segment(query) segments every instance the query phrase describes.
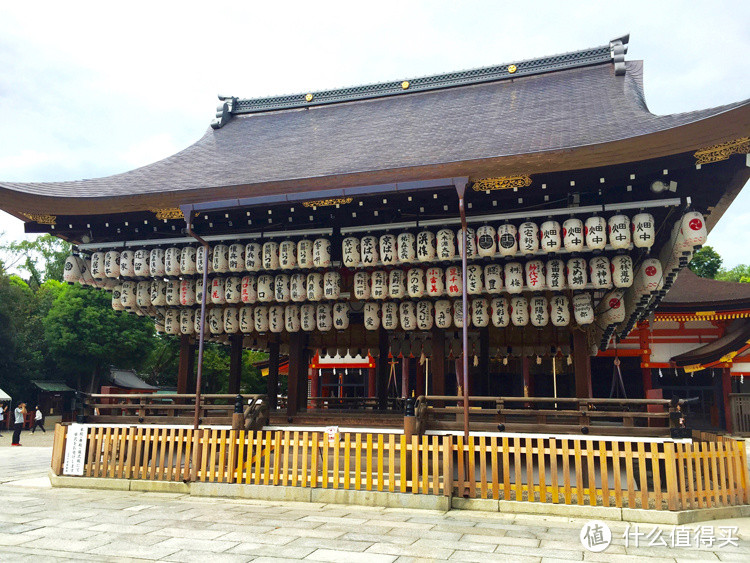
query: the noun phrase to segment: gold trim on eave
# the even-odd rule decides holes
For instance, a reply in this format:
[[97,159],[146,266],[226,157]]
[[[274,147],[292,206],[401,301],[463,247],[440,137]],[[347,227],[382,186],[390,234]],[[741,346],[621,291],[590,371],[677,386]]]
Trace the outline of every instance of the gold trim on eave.
[[20,213],[26,218],[39,224],[48,225],[56,225],[56,216],[48,214],[40,214]]
[[353,197],[343,197],[339,198],[333,198],[303,202],[303,206],[308,207],[324,207],[328,206],[349,204],[353,201]]
[[477,179],[479,180],[474,181],[472,188],[476,191],[494,190],[527,187],[531,185],[532,181],[529,175],[513,175],[515,176],[511,176]]
[[696,164],[706,164],[726,160],[733,154],[745,154],[750,152],[750,137],[743,137],[731,141],[702,148],[695,152]]
[[182,211],[178,208],[164,208],[160,209],[150,209],[149,211],[155,214],[158,220],[181,219],[185,218]]
[[734,312],[723,313],[705,312],[701,312],[694,314],[680,314],[658,313],[655,314],[654,320],[658,322],[674,322],[697,321],[726,320],[741,319],[750,317],[750,311],[738,311]]

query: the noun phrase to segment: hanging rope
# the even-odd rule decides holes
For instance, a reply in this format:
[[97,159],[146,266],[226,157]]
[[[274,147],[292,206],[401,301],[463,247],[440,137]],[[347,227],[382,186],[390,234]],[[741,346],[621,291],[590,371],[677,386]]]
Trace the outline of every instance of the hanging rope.
[[620,360],[618,356],[617,341],[615,339],[614,348],[614,352],[613,373],[611,389],[609,398],[619,398],[620,391],[622,394],[622,398],[626,399],[627,395],[625,389],[620,367]]

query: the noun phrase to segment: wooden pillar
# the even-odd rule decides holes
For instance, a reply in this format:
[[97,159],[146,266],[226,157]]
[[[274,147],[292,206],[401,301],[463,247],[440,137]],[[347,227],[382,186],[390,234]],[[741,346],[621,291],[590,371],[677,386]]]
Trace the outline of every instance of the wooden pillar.
[[[311,396],[316,398],[321,396],[321,370],[319,369],[312,368],[311,377],[311,383],[310,388]],[[317,407],[318,405],[317,400],[312,407]]]
[[425,363],[421,363],[417,360],[416,369],[416,375],[415,396],[425,395],[425,382],[426,378],[425,367]]
[[287,416],[291,418],[301,410],[305,410],[307,405],[308,362],[306,360],[306,354],[305,343],[306,336],[303,332],[290,333],[289,365],[287,405]]
[[270,410],[276,410],[278,401],[278,381],[280,356],[279,351],[279,344],[276,340],[275,342],[269,342],[269,360],[266,392],[268,396]]
[[388,358],[389,349],[388,334],[386,330],[381,327],[379,331],[379,354],[377,366],[377,374],[376,385],[378,402],[380,410],[385,410],[387,407],[389,368],[389,356]]
[[243,334],[233,334],[230,338],[231,345],[230,358],[229,380],[228,391],[231,394],[239,394],[240,388],[242,367],[243,341]]
[[433,328],[432,333],[432,357],[431,366],[432,376],[430,388],[430,394],[435,395],[445,395],[445,363],[446,359],[445,340],[445,334],[444,329]]
[[195,360],[195,345],[191,341],[190,335],[181,335],[180,340],[179,362],[178,369],[177,394],[186,394],[195,391],[194,386],[194,379],[193,372]]
[[726,367],[722,369],[722,387],[723,407],[725,419],[725,428],[727,432],[731,433],[733,429],[730,405],[730,398],[729,396],[732,391],[731,378],[731,372],[730,368]]
[[649,322],[638,322],[639,334],[639,345],[642,352],[641,355],[641,367],[643,391],[643,396],[645,399],[648,395],[648,392],[653,389],[652,372],[651,368],[644,366],[650,363],[650,331]]
[[480,350],[476,381],[476,395],[485,396],[489,396],[489,371],[490,367],[489,352],[489,329],[486,327],[479,330],[479,338]]
[[367,397],[373,398],[377,396],[377,389],[376,382],[377,372],[376,368],[368,368],[367,372],[368,382],[368,390]]
[[403,356],[401,364],[401,397],[406,398],[410,396],[409,380],[410,358],[407,356]]
[[592,398],[591,370],[591,366],[586,333],[580,330],[573,330],[573,354],[576,398]]

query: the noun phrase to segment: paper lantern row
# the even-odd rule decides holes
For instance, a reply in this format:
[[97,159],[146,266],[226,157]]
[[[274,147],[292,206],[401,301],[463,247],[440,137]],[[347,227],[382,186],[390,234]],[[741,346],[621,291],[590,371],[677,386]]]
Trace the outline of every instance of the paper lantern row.
[[[208,309],[206,315],[206,329],[209,334],[265,332],[279,333],[284,332],[345,330],[349,328],[350,306],[347,302],[313,304],[229,307]],[[548,300],[545,296],[481,298],[471,300],[467,318],[469,325],[478,328],[490,326],[501,328],[512,326],[521,327],[526,326],[543,327],[550,324],[560,327],[569,325],[571,321],[571,304],[567,296],[557,295]],[[463,327],[463,300],[440,300],[434,303],[430,301],[393,303],[366,302],[363,307],[364,325],[367,330],[378,330],[381,326],[387,330],[423,331],[430,330],[435,326],[446,329]],[[200,311],[190,308],[161,309],[157,314],[163,317],[164,330],[169,334],[194,334],[200,331]],[[573,318],[578,325],[587,325],[593,323],[596,315],[589,292],[574,295],[572,302]],[[611,309],[603,308],[598,312],[605,315]],[[616,297],[611,297],[609,303]]]

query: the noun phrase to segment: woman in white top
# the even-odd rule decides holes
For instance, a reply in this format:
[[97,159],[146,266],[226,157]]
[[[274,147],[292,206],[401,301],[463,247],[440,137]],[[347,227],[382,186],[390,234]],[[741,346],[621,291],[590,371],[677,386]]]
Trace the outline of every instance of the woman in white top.
[[32,434],[34,433],[37,427],[41,429],[45,434],[46,431],[43,425],[43,416],[40,407],[36,405],[34,423],[32,429]]

